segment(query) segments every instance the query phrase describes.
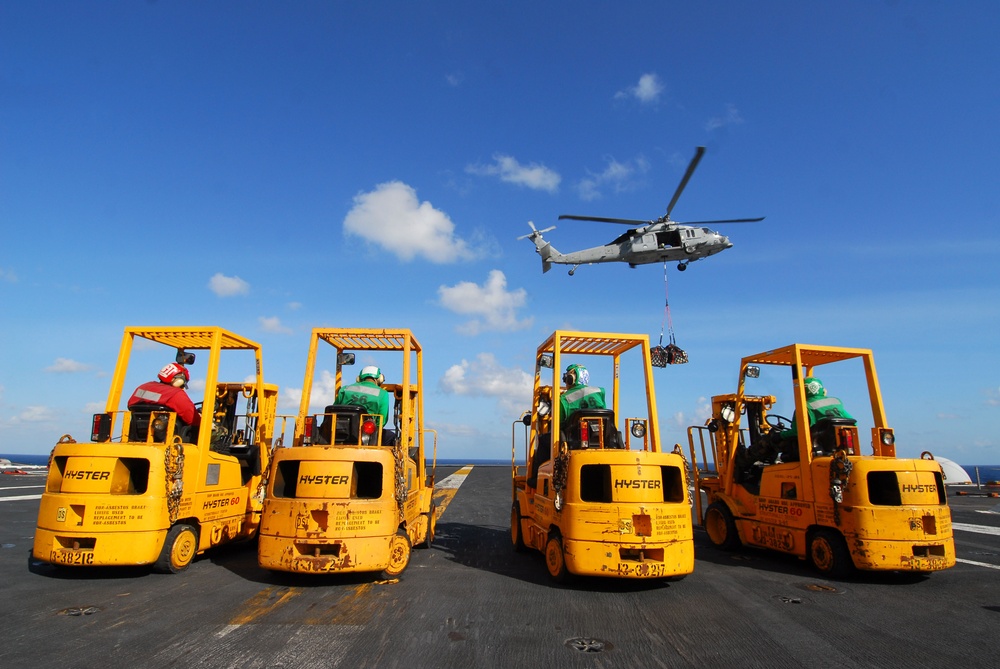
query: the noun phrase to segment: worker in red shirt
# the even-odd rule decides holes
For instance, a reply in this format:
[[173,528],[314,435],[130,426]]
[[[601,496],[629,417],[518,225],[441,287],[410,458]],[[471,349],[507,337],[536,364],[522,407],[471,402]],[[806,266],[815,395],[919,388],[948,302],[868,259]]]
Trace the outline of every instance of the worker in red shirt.
[[200,424],[201,415],[185,391],[189,380],[189,373],[183,365],[176,363],[169,363],[158,372],[158,380],[145,383],[139,386],[129,399],[127,405],[130,410],[136,405],[145,404],[156,404],[165,406],[176,412],[178,419],[188,425],[196,427]]

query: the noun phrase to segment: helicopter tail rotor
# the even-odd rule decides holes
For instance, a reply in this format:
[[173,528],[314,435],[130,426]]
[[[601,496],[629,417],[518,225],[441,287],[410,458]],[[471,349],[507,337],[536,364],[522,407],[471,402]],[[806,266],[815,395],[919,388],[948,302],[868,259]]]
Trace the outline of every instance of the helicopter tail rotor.
[[531,233],[518,237],[517,240],[529,239],[533,242],[536,248],[536,252],[541,256],[543,273],[548,272],[551,268],[553,255],[558,256],[558,252],[553,248],[549,242],[542,237],[542,234],[555,229],[555,225],[541,230],[536,229],[533,222],[529,221],[528,224],[532,230]]
[[555,226],[551,226],[547,228],[540,230],[536,229],[532,221],[529,221],[528,224],[532,230],[532,232],[528,234],[517,237],[518,241],[525,239],[530,239],[533,241],[540,238],[543,233],[551,231],[557,228]]

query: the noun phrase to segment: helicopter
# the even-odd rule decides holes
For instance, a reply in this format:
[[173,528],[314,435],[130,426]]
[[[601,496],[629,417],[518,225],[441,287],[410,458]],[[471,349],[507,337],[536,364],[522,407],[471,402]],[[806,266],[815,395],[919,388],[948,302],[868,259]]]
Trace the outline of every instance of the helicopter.
[[555,229],[555,225],[539,231],[530,220],[531,233],[518,237],[518,240],[529,239],[535,244],[536,252],[541,256],[543,273],[548,272],[553,264],[566,264],[574,266],[568,272],[572,276],[580,265],[611,262],[626,262],[633,268],[640,264],[659,262],[676,261],[680,271],[686,270],[689,263],[716,254],[733,246],[727,237],[702,225],[759,222],[765,217],[680,223],[671,219],[670,214],[705,152],[705,147],[701,146],[697,150],[671,200],[664,215],[656,219],[647,221],[642,220],[568,215],[559,215],[560,220],[592,221],[636,226],[605,245],[568,253],[560,253],[541,235]]

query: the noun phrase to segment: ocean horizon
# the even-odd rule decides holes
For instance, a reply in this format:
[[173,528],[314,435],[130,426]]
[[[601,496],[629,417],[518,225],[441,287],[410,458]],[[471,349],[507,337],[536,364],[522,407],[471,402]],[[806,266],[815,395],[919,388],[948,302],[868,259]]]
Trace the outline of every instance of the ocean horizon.
[[[1000,481],[1000,465],[960,465],[969,475],[973,483],[983,484]],[[446,458],[437,459],[436,466],[463,466],[467,465],[482,466],[511,466],[511,459]],[[8,459],[12,464],[19,465],[43,466],[48,464],[48,455],[30,454],[8,454],[0,453],[0,459]],[[524,462],[520,460],[516,464],[523,466]]]

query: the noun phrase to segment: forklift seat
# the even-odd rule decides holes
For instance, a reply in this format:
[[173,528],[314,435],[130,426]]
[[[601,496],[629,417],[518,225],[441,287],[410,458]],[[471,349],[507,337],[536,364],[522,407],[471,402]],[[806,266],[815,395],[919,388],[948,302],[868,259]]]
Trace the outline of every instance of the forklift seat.
[[[596,446],[603,441],[604,448],[624,448],[624,443],[621,435],[617,429],[613,410],[607,409],[586,408],[576,410],[567,417],[565,424],[559,427],[570,450]],[[582,421],[586,421],[587,439],[584,439]]]
[[838,427],[849,426],[855,426],[857,422],[855,419],[839,417],[826,417],[816,421],[810,430],[814,455],[832,455],[837,448],[836,431]]
[[318,430],[321,444],[355,444],[359,442],[359,434],[361,417],[365,412],[364,407],[357,405],[327,405],[324,410],[324,416]]
[[[145,442],[154,413],[175,413],[173,409],[164,405],[148,403],[136,403],[129,407],[131,418],[128,439],[133,442]],[[190,426],[178,417],[175,420],[175,433],[185,442],[189,442]],[[157,443],[166,443],[166,422],[164,421],[162,428],[155,422],[153,426],[153,441]]]

